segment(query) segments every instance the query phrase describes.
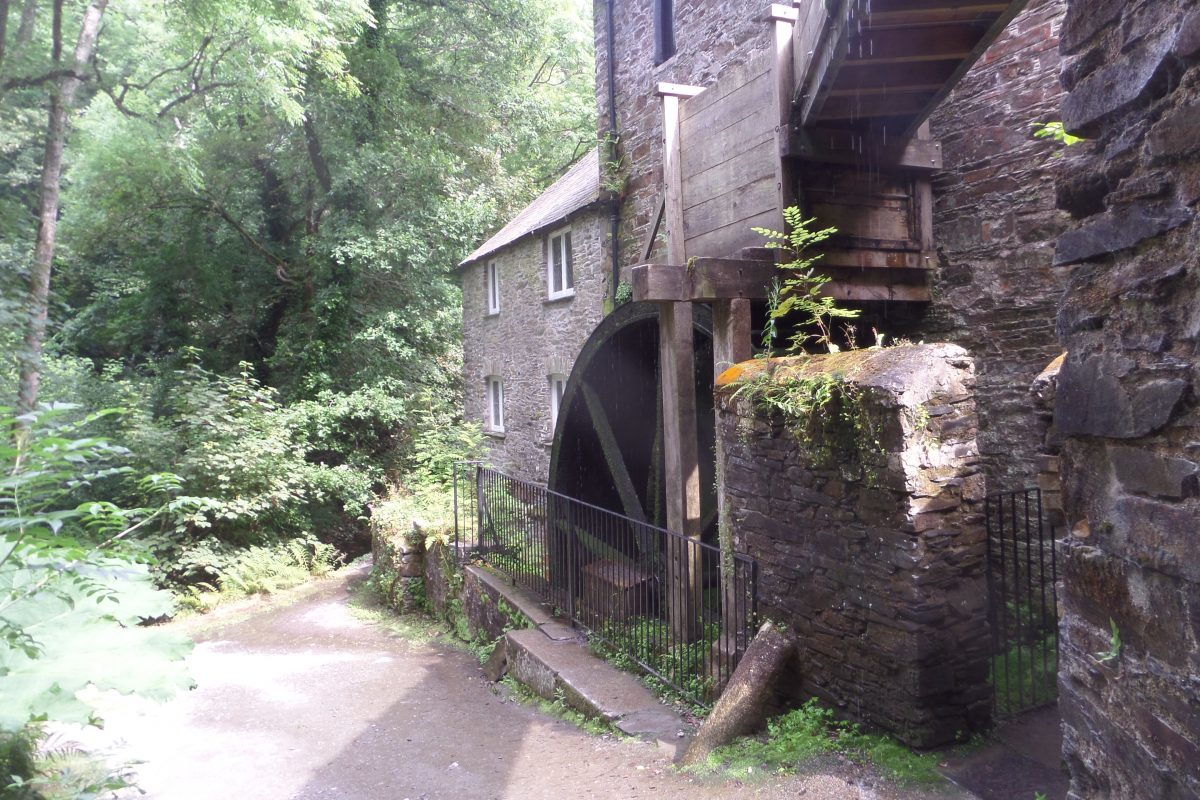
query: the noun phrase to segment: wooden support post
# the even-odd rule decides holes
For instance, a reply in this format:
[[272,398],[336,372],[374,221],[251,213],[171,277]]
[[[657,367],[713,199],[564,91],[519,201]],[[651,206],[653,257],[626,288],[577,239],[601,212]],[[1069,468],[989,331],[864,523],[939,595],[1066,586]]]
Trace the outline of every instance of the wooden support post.
[[778,230],[783,230],[782,210],[794,203],[793,176],[790,163],[781,156],[790,138],[791,114],[795,82],[793,71],[793,46],[794,28],[799,18],[799,13],[794,7],[772,4],[770,17],[774,30],[774,58],[771,64],[773,90],[772,94],[773,118],[776,126],[777,154],[775,161],[775,178],[780,215],[776,226]]
[[[700,488],[692,307],[690,302],[661,302],[659,319],[660,351],[667,529],[683,535],[683,539],[672,537],[668,544],[669,591],[668,602],[671,628],[678,641],[691,642],[700,634],[701,562],[698,543],[701,533]],[[686,264],[683,210],[679,104],[681,97],[695,96],[700,89],[660,84],[659,91],[663,105],[664,220],[667,226],[667,261],[672,264]]]
[[753,356],[753,349],[750,313],[750,300],[745,298],[713,301],[713,328],[714,376],[718,376],[726,369],[733,365],[749,359]]

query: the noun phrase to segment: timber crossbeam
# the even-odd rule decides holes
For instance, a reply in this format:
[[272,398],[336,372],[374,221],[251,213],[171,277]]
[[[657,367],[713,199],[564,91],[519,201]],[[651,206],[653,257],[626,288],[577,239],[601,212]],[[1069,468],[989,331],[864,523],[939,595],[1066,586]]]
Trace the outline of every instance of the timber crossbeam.
[[[773,262],[725,258],[696,258],[688,265],[642,264],[632,268],[632,294],[635,301],[664,302],[716,302],[740,299],[766,300],[771,280],[781,275]],[[929,302],[930,294],[925,279],[928,269],[911,267],[906,257],[889,265],[881,263],[865,266],[834,262],[819,265],[833,278],[823,288],[822,293],[841,301]],[[925,259],[919,254],[900,254],[915,259]]]
[[729,299],[764,299],[771,280],[779,274],[774,262],[742,259],[699,257],[693,259],[686,265],[642,264],[633,267],[631,273],[632,292],[634,301],[675,302],[706,302]]
[[854,165],[867,164],[878,167],[912,171],[935,172],[943,168],[942,148],[939,141],[914,138],[889,141],[883,137],[844,129],[800,129],[791,127],[787,136],[780,139],[780,156],[805,161]]

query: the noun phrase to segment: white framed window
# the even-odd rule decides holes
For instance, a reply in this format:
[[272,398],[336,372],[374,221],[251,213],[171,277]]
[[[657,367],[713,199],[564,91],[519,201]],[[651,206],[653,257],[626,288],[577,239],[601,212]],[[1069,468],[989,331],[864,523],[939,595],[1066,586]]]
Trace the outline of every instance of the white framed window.
[[572,296],[574,292],[572,241],[571,230],[567,228],[551,233],[548,238],[547,257],[547,274],[548,295],[550,299],[555,299]]
[[497,265],[495,261],[489,261],[485,267],[485,275],[487,299],[487,315],[495,315],[500,313],[500,295],[498,271]]
[[487,417],[487,426],[489,431],[497,433],[504,433],[504,399],[503,380],[497,376],[489,376],[486,381],[488,410]]
[[550,374],[549,379],[550,405],[550,411],[551,433],[555,430],[557,423],[557,419],[561,409],[562,400],[565,392],[565,387],[567,380],[567,376],[559,374]]

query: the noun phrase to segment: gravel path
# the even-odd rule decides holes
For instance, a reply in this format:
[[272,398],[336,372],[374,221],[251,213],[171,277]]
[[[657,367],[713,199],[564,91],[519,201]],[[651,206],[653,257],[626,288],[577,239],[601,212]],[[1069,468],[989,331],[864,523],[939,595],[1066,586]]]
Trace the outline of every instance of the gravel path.
[[199,688],[163,706],[121,697],[106,700],[104,739],[115,745],[118,757],[143,761],[137,770],[145,796],[167,800],[342,798],[366,800],[509,798],[524,800],[586,798],[769,798],[914,800],[942,795],[927,789],[908,793],[888,787],[858,768],[834,763],[828,771],[746,785],[734,782],[702,782],[676,773],[649,744],[589,735],[574,726],[498,695],[471,655],[439,643],[406,638],[355,613],[349,606],[350,591],[365,572],[358,566],[281,602],[221,613],[222,621],[200,635],[190,666]]

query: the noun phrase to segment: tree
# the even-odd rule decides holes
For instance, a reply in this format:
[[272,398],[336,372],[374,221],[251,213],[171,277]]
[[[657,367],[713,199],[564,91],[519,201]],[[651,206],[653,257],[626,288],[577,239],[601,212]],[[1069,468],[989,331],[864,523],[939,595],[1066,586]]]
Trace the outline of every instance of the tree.
[[[18,408],[27,412],[37,406],[52,271],[58,247],[58,233],[69,118],[76,107],[79,90],[86,83],[103,92],[120,113],[131,118],[150,118],[179,130],[184,107],[221,90],[238,90],[269,102],[290,121],[299,122],[303,112],[299,101],[307,75],[316,72],[337,81],[346,72],[339,48],[341,37],[372,21],[365,5],[355,0],[332,0],[299,6],[256,0],[215,0],[148,5],[130,10],[105,28],[105,47],[99,40],[108,0],[89,0],[80,17],[75,49],[68,64],[63,64],[65,0],[53,0],[48,60],[25,53],[17,74],[0,81],[5,100],[15,91],[44,89],[48,112],[41,158],[36,233],[28,270],[28,320],[19,362]],[[36,33],[36,4],[28,3],[15,39],[25,52]],[[4,10],[6,40],[8,7]]]
[[68,118],[85,71],[91,60],[107,0],[92,0],[84,12],[71,64],[65,69],[61,68],[63,40],[62,35],[63,0],[55,0],[52,39],[52,59],[55,69],[29,80],[50,82],[53,87],[50,93],[48,117],[42,166],[37,235],[29,277],[29,317],[21,357],[18,396],[18,410],[26,414],[36,408],[39,386],[40,364],[46,330],[50,276],[56,248],[63,161]]

